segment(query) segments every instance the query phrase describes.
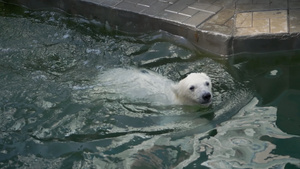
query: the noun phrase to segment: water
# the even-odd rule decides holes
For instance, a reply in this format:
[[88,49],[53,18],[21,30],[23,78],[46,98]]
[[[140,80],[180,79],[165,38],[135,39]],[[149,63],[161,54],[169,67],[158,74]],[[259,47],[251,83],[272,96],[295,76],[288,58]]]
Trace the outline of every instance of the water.
[[[0,3],[0,38],[0,130],[0,168],[7,168],[295,168],[300,167],[299,140],[300,131],[299,104],[300,98],[299,51],[260,55],[241,55],[225,59],[197,52],[183,39],[164,32],[158,32],[136,36],[132,36],[106,30],[102,23],[77,17],[68,17],[61,13],[45,11],[33,11]],[[100,75],[107,71],[117,68],[134,68],[154,71],[176,82],[191,72],[205,72],[212,78],[214,101],[210,108],[201,108],[190,106],[155,105],[139,100],[134,101],[105,92],[94,90]]]

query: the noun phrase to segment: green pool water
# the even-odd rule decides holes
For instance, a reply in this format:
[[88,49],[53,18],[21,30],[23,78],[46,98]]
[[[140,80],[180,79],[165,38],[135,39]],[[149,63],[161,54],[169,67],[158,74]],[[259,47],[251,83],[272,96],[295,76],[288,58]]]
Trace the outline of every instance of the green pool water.
[[[197,51],[185,40],[162,31],[139,35],[129,35],[107,29],[107,24],[81,18],[68,16],[62,13],[47,11],[33,11],[0,3],[0,168],[176,168],[300,168],[300,52],[296,51],[265,54],[241,54],[224,58]],[[206,109],[193,106],[155,106],[147,102],[127,100],[104,91],[100,93],[94,90],[100,74],[111,69],[128,67],[151,70],[177,82],[191,72],[205,72],[211,77],[213,85],[213,104]]]

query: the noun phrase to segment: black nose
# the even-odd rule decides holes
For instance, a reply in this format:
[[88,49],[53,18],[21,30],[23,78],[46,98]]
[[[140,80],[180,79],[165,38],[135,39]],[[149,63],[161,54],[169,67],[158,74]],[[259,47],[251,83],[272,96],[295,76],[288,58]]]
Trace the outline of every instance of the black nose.
[[205,101],[209,101],[211,98],[211,94],[209,93],[204,93],[202,96],[203,100]]

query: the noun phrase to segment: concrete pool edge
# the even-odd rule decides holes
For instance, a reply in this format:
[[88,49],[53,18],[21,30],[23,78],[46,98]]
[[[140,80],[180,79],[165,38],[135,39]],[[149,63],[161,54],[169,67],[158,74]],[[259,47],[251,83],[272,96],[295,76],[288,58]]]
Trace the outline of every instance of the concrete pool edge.
[[[56,8],[73,15],[79,15],[89,19],[94,19],[103,23],[108,23],[112,29],[117,29],[121,31],[136,33],[144,33],[152,31],[162,30],[185,38],[199,49],[215,54],[223,56],[227,56],[242,53],[256,53],[273,52],[285,50],[295,50],[300,49],[300,23],[300,18],[295,17],[300,8],[290,9],[289,5],[272,9],[268,8],[266,12],[262,9],[256,9],[256,11],[249,13],[247,9],[243,11],[239,8],[240,0],[233,0],[229,1],[225,4],[209,4],[212,11],[204,12],[195,5],[206,5],[209,3],[202,3],[201,0],[188,0],[189,4],[185,9],[192,11],[199,11],[196,14],[190,15],[180,13],[183,9],[182,4],[183,0],[154,1],[153,4],[162,8],[159,12],[152,14],[148,11],[151,7],[151,5],[144,7],[141,4],[133,6],[135,2],[140,2],[143,0],[47,0],[40,1],[30,0],[0,0],[7,3],[21,5],[33,10],[50,9]],[[248,27],[257,23],[262,22],[256,27]],[[180,11],[175,11],[177,7],[180,7]],[[246,19],[252,17],[251,22]],[[253,20],[256,16],[259,20]],[[275,23],[277,19],[281,23]],[[202,14],[206,17],[201,18]],[[281,25],[274,27],[277,24]],[[201,22],[198,18],[202,19]]]

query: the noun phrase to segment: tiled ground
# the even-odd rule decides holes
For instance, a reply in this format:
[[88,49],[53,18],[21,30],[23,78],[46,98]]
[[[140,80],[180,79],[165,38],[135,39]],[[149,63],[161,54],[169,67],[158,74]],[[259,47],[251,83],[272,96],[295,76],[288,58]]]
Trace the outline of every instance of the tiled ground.
[[268,34],[277,33],[288,33],[288,25],[287,10],[274,10],[272,11],[250,12],[238,13],[236,16],[235,24],[236,28],[236,35],[239,36],[254,35],[268,33]]
[[[290,9],[289,12],[289,25],[290,33],[299,33],[300,31],[300,8],[298,9]],[[300,5],[300,0],[299,2],[299,7]]]
[[300,32],[300,0],[218,0],[138,0],[84,0],[91,2],[100,4],[105,6],[109,6],[117,9],[130,11],[141,14],[163,19],[169,21],[196,28],[201,30],[210,31],[226,35],[241,36],[252,36],[262,34],[275,34]]
[[251,11],[257,11],[274,10],[287,9],[288,5],[288,0],[237,0],[236,3],[236,9],[238,12]]
[[[174,22],[193,27],[196,27],[201,24],[207,20],[212,16],[222,9],[222,6],[220,6],[220,0],[155,0],[151,1],[143,0],[98,0],[101,5],[110,6],[117,9],[131,11],[133,12],[151,16],[156,18],[160,18],[165,19],[169,21]],[[85,1],[96,2],[97,0],[87,0]]]
[[300,32],[300,0],[237,0],[235,4],[235,9],[236,13],[235,20],[235,36],[252,36],[262,34],[272,34],[293,33]]

